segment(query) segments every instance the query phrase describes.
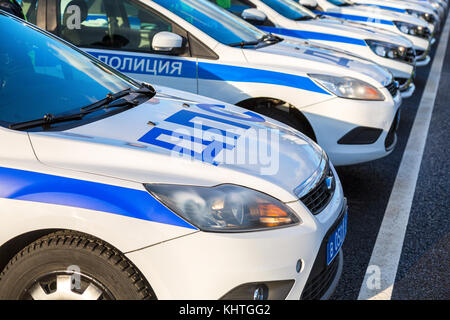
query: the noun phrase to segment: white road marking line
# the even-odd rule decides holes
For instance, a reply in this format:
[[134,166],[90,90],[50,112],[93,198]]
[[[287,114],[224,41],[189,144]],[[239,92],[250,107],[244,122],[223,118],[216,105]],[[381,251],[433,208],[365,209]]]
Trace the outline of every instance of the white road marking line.
[[383,219],[359,295],[357,300],[391,300],[399,262],[412,204],[429,128],[439,84],[450,31],[450,14],[446,22],[428,78],[412,129],[400,165]]

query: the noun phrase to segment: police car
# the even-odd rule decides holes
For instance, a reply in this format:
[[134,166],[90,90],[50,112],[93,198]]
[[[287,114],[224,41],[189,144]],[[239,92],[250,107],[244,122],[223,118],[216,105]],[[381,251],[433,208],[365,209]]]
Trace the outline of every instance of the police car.
[[408,0],[410,1],[404,0],[400,0],[418,4],[422,6],[432,7],[433,9],[437,11],[442,22],[444,22],[444,19],[446,15],[446,13],[448,9],[448,1],[444,0]]
[[[321,148],[304,135],[278,122],[252,112],[214,100],[175,90],[160,87],[157,94],[151,85],[138,83],[62,41],[0,11],[0,28],[9,41],[0,44],[0,128],[0,271],[0,299],[224,299],[313,299],[329,297],[336,285],[343,267],[341,247],[347,230],[347,206],[338,176]],[[268,161],[258,156],[268,155]]]
[[[400,89],[403,98],[411,97],[415,88],[413,81],[415,69],[415,53],[412,43],[404,37],[379,29],[357,26],[343,20],[320,17],[307,9],[290,0],[235,0],[231,1],[215,0],[209,0],[216,3],[234,14],[242,17],[262,30],[275,34],[312,40],[316,43],[332,46],[345,51],[354,52],[383,66],[392,72],[395,78],[400,84]],[[265,14],[259,16],[255,9]]]
[[426,66],[430,61],[429,52],[434,30],[427,22],[419,18],[410,15],[398,13],[375,7],[369,10],[362,7],[355,6],[350,2],[346,0],[300,0],[299,3],[312,10],[316,13],[360,23],[361,24],[373,26],[393,32],[406,37],[412,42],[416,51],[416,66]]
[[433,10],[433,8],[426,4],[420,4],[413,2],[402,1],[392,0],[352,0],[353,3],[370,8],[376,7],[390,11],[397,12],[403,14],[408,14],[422,19],[433,26],[434,30],[439,30],[441,22],[438,10]]
[[[283,122],[307,134],[321,145],[327,152],[335,165],[346,165],[368,161],[388,155],[395,146],[401,96],[391,73],[373,62],[343,53],[316,47],[303,41],[289,41],[262,31],[225,10],[205,0],[180,0],[132,1],[126,0],[114,2],[99,0],[92,2],[78,0],[64,1],[53,2],[60,5],[55,9],[48,2],[45,7],[38,6],[38,26],[45,23],[48,30],[55,24],[55,33],[86,51],[100,60],[136,79],[204,95],[261,113]],[[46,17],[45,21],[39,21],[40,16]]]

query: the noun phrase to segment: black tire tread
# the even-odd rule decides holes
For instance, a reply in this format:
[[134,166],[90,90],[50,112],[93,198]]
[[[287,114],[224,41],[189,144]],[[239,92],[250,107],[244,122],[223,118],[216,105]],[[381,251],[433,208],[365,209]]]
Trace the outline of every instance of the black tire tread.
[[0,282],[5,275],[13,268],[15,264],[19,262],[29,254],[49,248],[66,247],[67,249],[74,248],[85,250],[106,260],[112,266],[120,270],[133,284],[138,294],[142,300],[151,300],[156,299],[155,294],[145,278],[133,263],[128,259],[118,250],[112,246],[101,240],[92,236],[80,232],[70,231],[59,231],[47,235],[35,241],[23,249],[12,258],[0,274]]

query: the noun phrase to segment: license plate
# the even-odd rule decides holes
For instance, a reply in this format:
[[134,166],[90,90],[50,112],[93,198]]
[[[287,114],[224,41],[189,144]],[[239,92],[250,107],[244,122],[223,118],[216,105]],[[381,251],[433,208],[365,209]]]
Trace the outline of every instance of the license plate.
[[347,229],[347,217],[348,213],[347,210],[343,218],[343,219],[332,234],[329,236],[327,244],[327,265],[329,265],[334,259],[338,254],[343,244],[346,235]]

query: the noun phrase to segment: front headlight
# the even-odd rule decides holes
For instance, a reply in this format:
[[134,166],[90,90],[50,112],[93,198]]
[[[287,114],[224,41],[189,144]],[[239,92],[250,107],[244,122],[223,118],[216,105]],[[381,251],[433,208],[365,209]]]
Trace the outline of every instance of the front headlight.
[[407,48],[391,43],[373,40],[366,40],[366,42],[373,52],[379,56],[394,59],[400,59],[404,60],[406,58],[407,52]]
[[439,9],[441,7],[439,3],[435,2],[431,2],[432,7],[435,9]]
[[434,16],[431,14],[415,10],[411,9],[406,9],[407,13],[415,17],[424,19],[426,21],[430,23],[433,23],[434,21]]
[[159,184],[145,184],[146,189],[159,200],[170,209],[203,231],[222,232],[238,232],[264,230],[294,225],[301,222],[299,218],[284,204],[278,200],[266,194],[240,186],[226,184],[213,187],[205,187]]
[[354,78],[348,77],[339,77],[327,75],[319,74],[309,74],[310,77],[323,87],[332,93],[339,97],[344,98],[362,100],[371,100],[382,101],[385,99],[382,93],[378,89],[371,85],[363,81]]
[[418,36],[423,38],[427,38],[429,36],[430,32],[428,28],[426,27],[416,25],[403,22],[395,21],[394,22],[395,24],[398,29],[403,33],[411,35]]

